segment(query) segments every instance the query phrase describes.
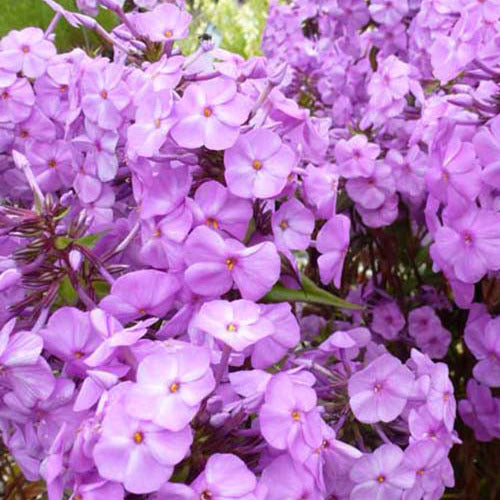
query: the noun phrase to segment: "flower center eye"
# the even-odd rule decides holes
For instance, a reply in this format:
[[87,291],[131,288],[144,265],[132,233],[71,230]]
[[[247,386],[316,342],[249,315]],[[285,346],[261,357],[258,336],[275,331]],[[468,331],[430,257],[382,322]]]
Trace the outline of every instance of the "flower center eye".
[[205,108],[204,111],[204,116],[208,118],[212,116],[213,112],[212,109],[208,108]]
[[62,85],[60,88],[60,92],[63,93],[63,94],[68,92],[68,86],[66,85]]
[[382,385],[380,383],[376,383],[374,386],[373,391],[376,393],[380,392],[382,388]]
[[419,476],[423,476],[425,473],[426,472],[422,469],[421,469],[417,471],[417,473]]
[[263,165],[261,161],[255,160],[252,165],[253,169],[257,171],[261,170]]
[[226,261],[227,269],[228,267],[229,271],[233,271],[235,267],[236,263],[236,260],[233,258],[227,258]]
[[1,95],[2,99],[6,100],[7,99],[9,98],[9,93],[6,91],[4,91]]
[[172,38],[173,34],[174,33],[170,30],[167,30],[165,33],[165,37],[168,39]]
[[74,500],[83,500],[83,498],[81,494],[77,493],[74,498],[76,499]]
[[178,382],[174,382],[169,386],[169,390],[171,393],[175,393],[179,391],[180,387],[180,384]]
[[158,130],[161,126],[161,119],[159,118],[158,119],[157,118],[155,122],[155,126]]
[[30,50],[29,46],[25,45],[23,45],[22,47],[22,51],[25,55],[26,54],[30,52]]
[[445,182],[448,182],[450,179],[449,173],[447,171],[443,171],[443,172],[442,176]]
[[449,402],[451,400],[451,396],[450,393],[446,392],[446,394],[445,392],[443,398],[445,402]]
[[159,238],[163,237],[162,236],[162,231],[159,229],[157,229],[154,234],[154,237]]
[[142,444],[144,440],[144,434],[140,431],[138,431],[134,433],[133,439],[136,444]]
[[208,227],[212,227],[213,229],[217,230],[220,228],[220,224],[219,223],[216,219],[210,218],[208,218],[206,222],[206,224]]
[[300,412],[296,410],[292,412],[292,417],[293,421],[298,422],[302,421],[301,420]]
[[80,359],[84,357],[84,353],[81,351],[77,351],[74,353],[74,357],[77,359]]
[[466,245],[470,245],[473,241],[473,238],[471,234],[467,232],[464,235],[464,240]]
[[57,165],[57,161],[54,159],[53,159],[48,162],[48,166],[51,168],[55,168]]
[[380,474],[377,478],[377,481],[380,483],[384,483],[386,479],[385,476],[381,475]]
[[100,94],[102,98],[102,99],[106,100],[108,97],[108,92],[106,90],[102,90],[101,94]]
[[288,222],[285,220],[283,220],[279,225],[282,230],[286,230],[289,226]]
[[201,493],[200,498],[200,500],[210,500],[213,498],[212,494],[209,490],[205,490]]
[[228,331],[233,333],[237,332],[238,328],[236,324],[232,323],[230,323],[227,327],[227,329]]
[[20,136],[23,138],[28,138],[29,136],[29,132],[25,130],[23,130],[22,132],[21,130]]

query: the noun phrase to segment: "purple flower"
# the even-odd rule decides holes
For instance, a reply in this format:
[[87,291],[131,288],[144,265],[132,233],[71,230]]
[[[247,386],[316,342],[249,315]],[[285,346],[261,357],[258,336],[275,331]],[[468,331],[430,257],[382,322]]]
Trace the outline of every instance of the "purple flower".
[[398,306],[395,301],[382,301],[373,307],[373,319],[371,325],[371,329],[382,336],[387,340],[395,340],[405,325],[405,319]]
[[460,401],[458,407],[460,415],[466,424],[474,430],[475,437],[479,441],[489,441],[500,437],[500,398],[494,398],[489,388],[476,382],[474,379],[470,379],[467,384],[467,399]]
[[253,214],[251,202],[232,195],[226,187],[215,181],[209,181],[204,183],[195,191],[194,200],[196,204],[193,208],[195,220],[199,223],[221,232],[221,234],[227,233],[238,239],[243,239],[246,234],[249,222]]
[[285,356],[288,351],[296,346],[300,340],[300,328],[296,318],[293,314],[289,303],[281,303],[280,304],[266,305],[264,304],[260,306],[264,318],[269,320],[273,323],[274,329],[274,333],[256,342],[253,348],[251,361],[254,368],[266,368],[277,362]]
[[97,176],[102,182],[106,182],[115,178],[118,168],[118,160],[116,156],[116,147],[120,136],[114,131],[101,129],[88,119],[85,119],[85,134],[74,139],[74,143],[79,146],[90,155],[92,159],[95,163]]
[[490,387],[500,387],[500,317],[489,321],[485,326],[481,336],[475,340],[478,347],[473,351],[478,361],[473,370],[474,377],[480,382]]
[[309,500],[322,500],[325,498],[323,493],[316,486],[314,478],[311,473],[300,464],[293,460],[289,454],[283,453],[273,460],[263,471],[260,483],[266,493],[264,497],[267,500],[301,500],[305,498]]
[[318,234],[316,242],[316,248],[322,254],[318,259],[321,282],[328,285],[332,280],[337,288],[340,288],[344,262],[350,242],[350,219],[344,215],[334,215],[321,229]]
[[358,177],[349,179],[346,185],[347,191],[351,199],[366,209],[375,209],[380,207],[388,196],[394,194],[395,190],[395,183],[391,168],[386,164],[382,162],[377,162],[377,166],[369,177]]
[[44,32],[39,28],[29,27],[20,31],[14,30],[12,31],[0,41],[0,68],[8,70],[16,73],[22,71],[25,76],[29,78],[35,78],[39,77],[45,72],[48,60],[56,55],[56,49],[53,43],[44,38]]
[[405,451],[403,466],[410,472],[414,472],[416,480],[413,487],[405,492],[403,498],[405,500],[410,500],[423,497],[425,495],[429,495],[443,487],[443,481],[441,467],[447,453],[447,449],[442,444],[430,439],[426,439],[410,444]]
[[100,303],[100,307],[122,321],[126,322],[144,315],[149,315],[161,317],[167,313],[171,307],[175,295],[181,286],[177,278],[167,273],[147,269],[128,273],[114,282],[111,288],[111,294],[105,297]]
[[27,152],[27,157],[30,162],[33,171],[41,188],[44,192],[49,191],[53,192],[59,189],[71,186],[75,173],[73,170],[73,158],[71,149],[65,141],[60,140],[49,143],[43,142],[33,142]]
[[370,14],[373,20],[379,23],[393,26],[399,22],[407,14],[409,9],[407,0],[374,0],[370,3],[369,10]]
[[456,413],[456,403],[453,386],[449,378],[449,373],[448,366],[443,363],[437,363],[434,367],[431,373],[431,383],[427,399],[427,408],[433,417],[444,422],[448,430],[452,431]]
[[238,300],[230,302],[221,300],[218,300],[204,303],[196,317],[195,324],[200,330],[210,334],[217,339],[223,342],[234,350],[239,352],[252,345],[258,341],[274,333],[274,328],[273,324],[269,319],[262,317],[260,306],[248,300]]
[[12,334],[15,326],[15,320],[9,320],[0,331],[0,386],[12,389],[25,405],[32,405],[36,399],[46,399],[51,393],[54,387],[55,380],[48,364],[40,355],[43,347],[43,342],[40,336],[24,331]]
[[164,164],[159,168],[150,168],[144,173],[141,172],[141,186],[136,186],[139,192],[136,197],[140,199],[140,215],[142,219],[147,219],[154,216],[171,214],[174,210],[182,205],[191,187],[192,180],[188,169],[184,167],[172,168],[167,168]]
[[177,121],[170,131],[171,135],[180,146],[193,149],[203,146],[215,150],[222,150],[233,146],[237,139],[240,131],[240,127],[247,119],[251,107],[251,103],[248,98],[237,92],[237,87],[234,81],[226,77],[219,77],[212,80],[192,84],[187,87],[181,99],[175,103],[175,110]]
[[243,298],[257,300],[267,293],[278,280],[280,273],[280,259],[275,247],[271,242],[264,242],[254,246],[245,248],[238,240],[231,239],[225,240],[216,232],[204,226],[199,226],[189,235],[184,246],[186,262],[188,266],[184,274],[187,285],[196,293],[206,296],[214,296],[221,295],[230,290],[235,282]]
[[423,306],[410,312],[408,319],[409,324],[408,327],[409,334],[415,338],[417,343],[418,347],[432,358],[437,359],[444,357],[451,342],[451,333],[442,327],[441,322],[434,309],[429,306]]
[[153,93],[146,93],[139,105],[136,112],[134,124],[128,128],[127,134],[128,144],[128,154],[132,156],[137,155],[148,157],[154,156],[159,150],[166,140],[168,132],[175,121],[171,114],[173,106],[173,101],[172,92],[168,89]]
[[295,154],[290,147],[283,143],[278,135],[271,131],[263,129],[255,129],[241,136],[232,147],[226,150],[224,155],[225,177],[229,190],[235,195],[245,198],[270,198],[279,194],[285,186],[288,178],[296,162]]
[[481,170],[477,161],[474,147],[470,142],[466,142],[455,133],[451,139],[443,144],[440,136],[436,139],[431,156],[432,163],[426,172],[425,179],[430,193],[443,202],[448,202],[451,197],[457,193],[469,200],[474,200],[480,192],[480,176]]
[[188,451],[192,441],[192,434],[190,428],[186,427],[178,432],[172,432],[147,421],[136,419],[127,414],[124,408],[123,399],[130,388],[130,383],[124,383],[113,389],[110,394],[110,399],[101,426],[101,433],[92,453],[98,472],[102,478],[122,483],[129,492],[138,494],[151,492],[157,490],[171,475],[175,465],[182,460]]
[[255,500],[254,490],[255,490],[257,483],[255,476],[248,468],[242,460],[233,454],[226,454],[216,453],[211,455],[206,464],[205,469],[193,482],[191,486],[197,494],[197,498],[211,500],[229,500],[233,499],[244,500]]
[[[189,26],[191,22],[191,16],[187,11],[179,9],[176,5],[169,3],[164,4],[162,3],[151,11],[141,14],[135,16],[135,23],[138,30],[143,36],[154,42],[172,42],[186,37],[189,33]],[[148,7],[152,6],[150,0]]]
[[122,79],[124,70],[123,67],[117,64],[110,63],[101,65],[104,67],[92,67],[85,71],[82,77],[81,83],[82,93],[82,108],[85,115],[88,119],[96,123],[100,127],[107,130],[116,130],[121,124],[123,119],[121,113],[129,103],[130,99],[129,91],[127,86]]
[[371,454],[364,455],[355,462],[350,473],[350,478],[356,485],[352,491],[350,497],[351,500],[365,500],[368,498],[375,500],[400,500],[403,490],[411,488],[415,481],[415,473],[408,470],[401,466],[404,456],[403,452],[399,447],[392,444],[384,444],[378,448]]
[[338,173],[345,178],[351,178],[360,176],[367,177],[373,173],[375,166],[375,160],[380,153],[380,149],[378,145],[373,143],[369,143],[365,135],[356,135],[347,141],[343,139],[338,141],[335,147],[335,155],[338,166]]
[[452,267],[453,271],[458,279],[467,283],[474,283],[480,280],[486,272],[500,269],[500,215],[492,211],[470,207],[472,208],[459,217],[446,221],[445,225],[439,228],[435,235],[434,249]]
[[62,307],[52,314],[45,328],[41,330],[40,334],[44,342],[44,348],[53,355],[65,362],[65,372],[71,375],[81,376],[86,372],[85,359],[92,353],[100,343],[100,339],[92,327],[88,313],[84,312],[72,307]]
[[306,250],[310,243],[311,235],[314,228],[314,216],[311,211],[305,208],[297,199],[293,198],[282,204],[278,210],[273,214],[272,223],[273,233],[278,244],[292,250]]
[[282,372],[275,375],[267,385],[265,395],[265,402],[260,409],[259,418],[261,433],[270,445],[277,449],[283,450],[287,449],[291,452],[299,451],[306,436],[320,430],[316,427],[321,420],[316,409],[317,396],[314,390],[309,386],[294,380],[287,374]]
[[406,405],[407,399],[412,393],[414,382],[414,377],[410,370],[391,354],[384,354],[373,361],[364,369],[355,373],[350,377],[348,385],[349,401],[352,410],[357,419],[364,423],[389,422],[398,417]]
[[215,388],[215,381],[210,366],[210,357],[207,349],[195,346],[187,345],[173,352],[161,352],[147,356],[139,364],[137,371],[137,382],[126,395],[126,408],[128,413],[133,416],[144,420],[149,420],[158,425],[172,431],[179,431],[186,427],[197,413],[201,402]]
[[24,78],[18,78],[10,85],[6,87],[0,87],[0,121],[18,123],[23,121],[29,117],[32,111],[32,108],[35,102],[35,96],[32,88],[28,80]]

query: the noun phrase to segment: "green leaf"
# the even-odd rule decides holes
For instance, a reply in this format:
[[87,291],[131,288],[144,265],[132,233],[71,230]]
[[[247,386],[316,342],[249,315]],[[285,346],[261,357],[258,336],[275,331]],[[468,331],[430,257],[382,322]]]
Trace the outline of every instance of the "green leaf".
[[280,284],[275,285],[273,288],[262,300],[266,302],[303,302],[327,305],[343,309],[358,310],[363,310],[362,306],[350,303],[320,288],[308,278],[303,275],[303,288],[300,290],[289,289]]
[[97,243],[101,240],[103,236],[107,234],[107,231],[104,231],[104,232],[87,235],[76,240],[75,241],[76,244],[83,246],[87,248],[93,249]]
[[68,207],[64,210],[58,215],[53,218],[54,221],[58,221],[63,219],[64,218],[69,214],[71,207]]
[[73,239],[69,237],[62,236],[58,236],[55,241],[55,245],[57,249],[62,250],[66,249],[72,242],[73,244]]
[[77,304],[79,298],[77,293],[75,289],[74,289],[68,276],[66,275],[63,279],[60,285],[59,290],[59,294],[63,301],[67,304],[73,306]]

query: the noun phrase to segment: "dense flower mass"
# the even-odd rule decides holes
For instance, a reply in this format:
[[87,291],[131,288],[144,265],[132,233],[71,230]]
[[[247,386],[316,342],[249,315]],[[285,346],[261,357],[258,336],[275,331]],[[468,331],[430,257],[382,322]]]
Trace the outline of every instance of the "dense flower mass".
[[[500,1],[496,0],[325,0],[272,1],[260,57],[244,59],[217,46],[207,34],[194,54],[183,55],[177,42],[187,37],[192,19],[183,0],[77,0],[78,12],[69,12],[52,0],[44,0],[56,13],[48,31],[30,27],[7,34],[0,42],[0,425],[2,440],[28,480],[45,480],[50,500],[61,500],[66,491],[76,500],[166,499],[239,500],[438,500],[455,482],[449,451],[464,442],[457,432],[457,412],[481,443],[500,437],[500,198]],[[62,18],[74,26],[96,31],[107,47],[98,54],[79,49],[57,54],[53,29]],[[101,7],[113,11],[121,24],[108,33],[93,19]]]

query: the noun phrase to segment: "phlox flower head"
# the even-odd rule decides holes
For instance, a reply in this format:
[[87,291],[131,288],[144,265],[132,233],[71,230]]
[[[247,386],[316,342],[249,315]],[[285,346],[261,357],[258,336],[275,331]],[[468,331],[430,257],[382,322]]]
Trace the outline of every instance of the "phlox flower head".
[[373,361],[365,368],[353,374],[349,379],[348,388],[351,409],[358,420],[364,423],[389,422],[395,419],[401,414],[412,391],[415,378],[409,369],[396,358],[389,354],[384,354]]
[[230,302],[221,300],[212,301],[203,304],[195,320],[195,326],[217,339],[221,341],[232,349],[239,352],[254,344],[260,340],[274,333],[274,325],[270,320],[263,316],[260,306],[251,301],[242,299]]
[[182,147],[191,149],[203,146],[213,150],[224,150],[234,145],[240,133],[240,126],[247,120],[251,107],[251,102],[247,97],[237,91],[236,82],[226,77],[220,77],[203,82],[190,84],[185,90],[181,99],[175,103],[176,122],[171,129],[170,133],[174,140]]
[[28,78],[36,78],[41,76],[45,71],[49,60],[56,55],[56,49],[53,43],[44,38],[44,32],[39,28],[30,27],[19,31],[12,31],[0,41],[0,68],[14,73],[21,72]]
[[270,198],[279,194],[285,186],[288,178],[296,162],[295,154],[289,146],[283,143],[278,134],[264,129],[254,129],[240,137],[232,147],[226,150],[224,155],[225,177],[229,190],[235,195],[245,198]]

